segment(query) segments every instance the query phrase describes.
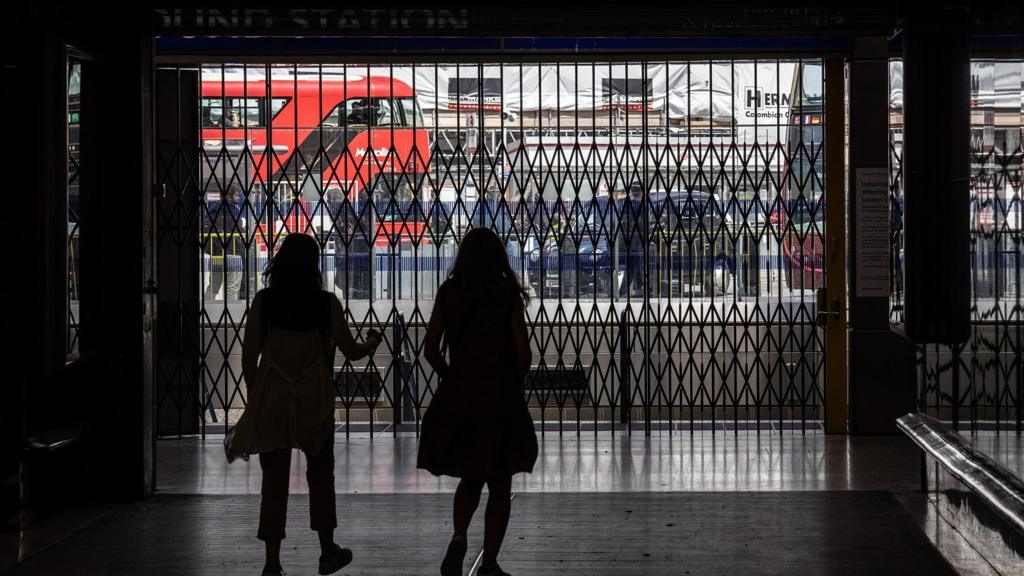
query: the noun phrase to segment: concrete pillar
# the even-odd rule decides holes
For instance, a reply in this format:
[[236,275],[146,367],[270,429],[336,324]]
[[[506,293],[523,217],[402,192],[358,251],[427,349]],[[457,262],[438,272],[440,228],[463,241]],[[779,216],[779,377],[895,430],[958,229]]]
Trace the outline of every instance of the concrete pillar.
[[897,434],[895,419],[913,409],[916,390],[914,375],[914,349],[907,339],[890,329],[889,314],[889,212],[888,43],[885,37],[863,37],[854,39],[854,49],[849,65],[849,137],[848,238],[850,346],[849,351],[850,429],[853,434]]

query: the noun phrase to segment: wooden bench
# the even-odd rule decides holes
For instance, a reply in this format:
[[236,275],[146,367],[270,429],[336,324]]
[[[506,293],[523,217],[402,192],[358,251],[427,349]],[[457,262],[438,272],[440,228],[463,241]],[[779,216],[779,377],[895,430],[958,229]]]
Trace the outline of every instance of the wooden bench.
[[408,362],[400,362],[397,373],[393,374],[390,395],[385,393],[382,373],[383,367],[366,371],[363,367],[347,371],[339,367],[335,367],[334,376],[335,397],[339,399],[335,408],[350,411],[357,402],[364,402],[368,410],[372,403],[373,409],[390,408],[392,415],[392,423],[397,426],[403,422],[418,422],[419,417],[414,399],[418,391],[415,375]]
[[914,441],[922,451],[922,491],[929,491],[926,465],[929,457],[985,502],[988,506],[1020,533],[1024,536],[1024,482],[988,456],[975,448],[964,438],[935,419],[922,413],[910,413],[896,420],[899,429]]
[[349,371],[344,370],[339,367],[335,367],[334,376],[334,385],[337,397],[357,399],[361,398],[372,399],[380,396],[383,384],[382,377],[377,369],[366,370],[359,368]]
[[383,395],[383,380],[378,368],[353,367],[346,370],[341,366],[336,366],[334,371],[333,380],[335,391],[335,410],[344,412],[339,418],[348,427],[353,421],[360,422],[365,418],[372,422],[386,421],[377,411],[383,408],[389,408]]
[[571,393],[576,392],[584,392],[589,393],[587,370],[582,367],[561,368],[534,366],[528,371],[526,382],[527,389],[533,391],[550,391]]
[[[417,376],[413,366],[413,353],[404,313],[396,314],[392,327],[391,354],[390,393],[386,393],[382,371],[386,374],[387,368],[384,364],[375,369],[355,368],[345,370],[343,366],[334,366],[334,382],[336,397],[341,399],[341,408],[345,409],[347,419],[354,403],[359,399],[365,400],[368,408],[372,405],[376,407],[383,393],[385,400],[390,400],[392,422],[396,431],[403,422],[419,422],[419,390]],[[371,411],[370,418],[374,419]]]

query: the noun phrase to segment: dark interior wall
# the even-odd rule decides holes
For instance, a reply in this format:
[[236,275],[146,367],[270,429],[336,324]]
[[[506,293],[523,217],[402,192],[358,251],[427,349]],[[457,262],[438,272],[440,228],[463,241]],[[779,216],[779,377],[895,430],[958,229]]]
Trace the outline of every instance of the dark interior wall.
[[[24,438],[47,427],[47,421],[70,409],[70,399],[52,402],[48,392],[53,376],[62,370],[64,362],[63,273],[64,241],[59,233],[64,227],[64,191],[66,176],[63,118],[63,41],[52,31],[38,25],[37,21],[26,18],[14,34],[4,37],[3,56],[4,78],[3,88],[4,110],[9,111],[5,134],[10,146],[4,189],[8,207],[16,210],[5,219],[8,225],[7,260],[10,272],[3,283],[4,323],[9,345],[5,347],[5,365],[12,369],[3,384],[4,481],[21,477]],[[21,508],[16,496],[12,503],[5,489],[3,508],[6,523],[21,527]],[[20,481],[15,488],[19,494],[27,487]],[[26,93],[25,87],[32,87],[32,96]]]
[[[12,503],[5,488],[0,506],[5,522],[19,518],[22,529],[57,509],[87,498],[113,499],[140,498],[150,490],[149,457],[151,443],[144,432],[149,412],[145,368],[144,230],[148,174],[146,88],[151,71],[151,36],[141,12],[128,15],[125,21],[109,21],[99,14],[70,11],[62,6],[22,6],[9,22],[11,34],[3,36],[1,93],[7,120],[8,168],[3,187],[8,211],[5,218],[6,259],[9,272],[0,286],[6,313],[2,315],[8,344],[3,351],[10,371],[0,390],[0,424],[3,480],[20,476],[21,503]],[[80,359],[69,362],[66,352],[67,206],[66,57],[73,50],[83,57],[81,128],[81,306]],[[65,448],[48,450],[55,440],[71,440]]]
[[[13,532],[19,528],[19,487],[18,482],[19,442],[22,430],[22,407],[21,394],[23,383],[19,369],[15,368],[12,374],[0,381],[0,460],[0,532]],[[0,104],[6,111],[19,103],[17,86],[23,83],[23,69],[12,59],[8,41],[2,41],[0,53]],[[19,324],[21,307],[15,307],[6,314],[0,314],[0,322],[9,345],[1,346],[2,360],[6,366],[13,366],[20,352],[26,349],[15,335],[16,328]],[[17,296],[29,293],[22,286],[34,282],[38,276],[35,270],[26,269],[19,283],[10,281],[0,282],[0,297],[5,302],[13,302]],[[13,243],[7,244],[16,250],[25,248],[27,244],[22,237],[28,230],[28,226],[20,220],[12,223],[14,230]],[[7,195],[13,190],[23,188],[25,180],[20,171],[16,171],[2,188]],[[9,560],[8,556],[18,553],[13,548],[0,550],[0,565]],[[29,259],[14,257],[13,262],[16,267],[32,264]],[[14,129],[22,128],[20,123],[15,123]]]
[[146,207],[150,198],[148,90],[151,74],[151,38],[136,30],[109,37],[98,43],[96,66],[98,129],[95,141],[98,146],[98,186],[91,206],[97,227],[91,240],[91,253],[95,259],[91,269],[83,262],[83,279],[99,282],[92,306],[83,300],[83,326],[95,330],[94,340],[87,339],[82,343],[97,350],[99,360],[88,384],[103,395],[102,407],[98,407],[96,427],[109,455],[103,476],[110,496],[134,498],[145,496],[151,484],[149,460],[152,445],[146,432],[151,408],[148,398],[146,350],[145,343],[148,333],[146,298],[142,289],[146,280],[145,230],[148,219]]

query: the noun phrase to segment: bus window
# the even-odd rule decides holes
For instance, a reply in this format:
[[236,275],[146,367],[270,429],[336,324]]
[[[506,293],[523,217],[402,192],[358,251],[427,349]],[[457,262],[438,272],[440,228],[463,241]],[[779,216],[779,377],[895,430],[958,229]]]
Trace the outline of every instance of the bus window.
[[415,98],[410,97],[408,98],[398,98],[403,114],[404,126],[415,126],[420,127],[424,126],[424,121],[421,110]]
[[411,127],[415,126],[420,127],[424,126],[422,112],[414,98],[379,98],[374,100],[377,107],[377,126]]
[[[801,127],[802,134],[802,138],[801,142],[806,146],[822,146],[824,142],[824,135],[823,126],[819,124],[812,125],[805,125]],[[812,121],[816,119],[812,116]]]
[[288,102],[290,98],[284,97],[272,97],[271,100],[270,119],[276,118],[276,117]]
[[390,127],[412,127],[415,121],[415,126],[420,127],[424,126],[422,113],[414,98],[355,98],[347,100],[329,113],[323,121],[323,126],[328,127],[359,126]]
[[375,123],[376,126],[386,126],[401,125],[400,119],[396,118],[397,115],[393,113],[392,99],[379,98],[374,101]]
[[340,104],[331,110],[321,122],[321,126],[327,128],[340,128],[343,124],[341,113],[341,106]]
[[[232,98],[209,97],[201,99],[201,116],[203,128],[257,128],[267,126],[266,98],[261,97],[243,98]],[[270,107],[270,118],[276,116],[287,103],[288,98],[280,97],[271,98]]]
[[221,127],[223,112],[223,100],[219,98],[203,98],[201,101],[201,112],[202,126],[205,128]]
[[353,125],[368,125],[370,118],[370,108],[368,99],[364,98],[355,98],[344,101],[344,124]]
[[227,101],[227,110],[229,118],[235,117],[237,127],[248,127],[261,126],[265,125],[263,110],[263,99],[257,98],[249,98],[243,99],[229,98]]
[[810,62],[804,62],[800,68],[802,72],[802,78],[798,79],[800,83],[799,87],[800,91],[798,95],[798,106],[822,106],[824,101],[824,89],[823,64],[819,61],[814,61]]

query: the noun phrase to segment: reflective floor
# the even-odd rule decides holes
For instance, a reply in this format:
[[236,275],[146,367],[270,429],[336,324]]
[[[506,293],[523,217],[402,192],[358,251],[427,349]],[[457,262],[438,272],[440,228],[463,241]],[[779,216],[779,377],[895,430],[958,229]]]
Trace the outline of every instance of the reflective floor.
[[[585,575],[589,576],[676,575],[707,576],[751,574],[845,576],[904,575],[953,576],[951,568],[890,493],[879,491],[819,491],[801,492],[517,493],[512,502],[513,514],[499,561],[513,575]],[[106,517],[88,531],[57,546],[52,554],[34,557],[11,573],[17,576],[29,574],[74,574],[81,576],[117,574],[237,576],[260,573],[260,547],[251,534],[259,497],[164,495]],[[450,533],[450,500],[446,494],[349,494],[340,496],[337,540],[352,548],[356,559],[340,573],[349,575],[414,576],[436,574]],[[303,495],[292,497],[282,562],[290,574],[315,574],[318,551],[315,536],[306,529],[309,501]],[[481,553],[482,521],[472,524],[463,573],[475,574]]]
[[[863,437],[831,436],[818,432],[697,431],[690,433],[655,431],[650,435],[601,432],[581,435],[548,433],[541,437],[539,458],[534,473],[517,475],[514,485],[516,493],[637,493],[666,492],[891,491],[959,574],[999,575],[992,565],[1012,564],[1013,559],[993,562],[981,556],[950,521],[949,514],[942,515],[935,495],[928,497],[920,493],[920,455],[911,442],[903,437]],[[336,445],[336,487],[338,494],[422,494],[454,492],[456,483],[450,478],[438,478],[415,468],[416,436],[383,431],[376,433],[354,433],[347,440],[339,434]],[[159,492],[170,494],[258,494],[261,470],[255,461],[226,464],[221,448],[221,437],[211,437],[161,441],[158,445]],[[291,488],[296,494],[306,494],[304,458],[296,451],[293,462]],[[1014,463],[1016,443],[1004,435],[1001,439],[979,439],[1001,449],[1005,459]],[[1002,554],[1001,549],[985,553]]]
[[[523,492],[594,492],[864,490],[915,491],[919,484],[918,453],[910,441],[900,437],[855,438],[796,432],[697,432],[693,433],[653,432],[649,438],[640,433],[584,435],[547,433],[540,441],[540,455],[533,474],[517,474],[513,489]],[[337,493],[422,493],[453,492],[456,484],[451,478],[437,478],[415,467],[417,440],[412,434],[395,437],[388,431],[375,434],[354,434],[347,440],[339,434],[335,443]],[[259,494],[261,472],[257,461],[226,463],[220,436],[158,441],[158,492],[182,494]],[[295,451],[292,472],[292,493],[306,493],[304,458]]]
[[1002,431],[998,432],[987,430],[985,431],[961,431],[960,434],[969,440],[974,447],[988,456],[1020,478],[1024,478],[1024,436],[1019,436],[1012,431]]
[[[543,574],[943,574],[1008,575],[1024,564],[993,537],[989,548],[980,547],[968,506],[954,506],[949,495],[920,493],[919,451],[905,438],[827,436],[819,432],[654,432],[648,438],[641,433],[544,434],[535,473],[514,478],[513,521],[503,554],[505,568],[517,576]],[[261,482],[258,461],[226,463],[220,436],[158,441],[158,495],[143,503],[111,511],[95,525],[32,557],[12,574],[67,573],[66,558],[83,555],[81,574],[258,574],[261,547],[254,537]],[[416,437],[384,431],[336,436],[336,485],[341,536],[362,552],[361,561],[342,574],[434,574],[448,534],[453,479],[439,479],[415,468]],[[291,472],[292,505],[284,557],[296,575],[314,571],[316,537],[305,528],[308,506],[304,458],[296,451]],[[987,440],[1004,451],[1007,462],[1020,462],[1016,441]],[[470,576],[479,551],[470,551],[464,573]],[[470,537],[479,545],[482,509]]]

